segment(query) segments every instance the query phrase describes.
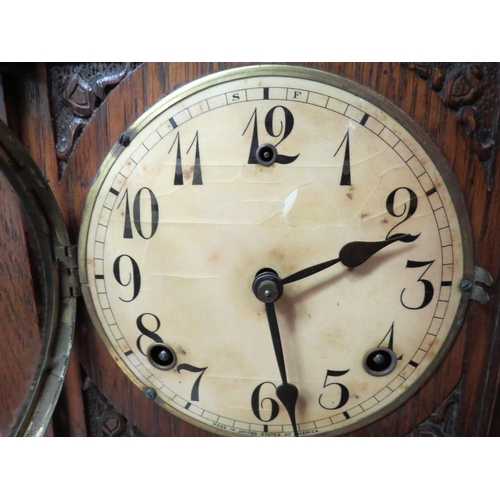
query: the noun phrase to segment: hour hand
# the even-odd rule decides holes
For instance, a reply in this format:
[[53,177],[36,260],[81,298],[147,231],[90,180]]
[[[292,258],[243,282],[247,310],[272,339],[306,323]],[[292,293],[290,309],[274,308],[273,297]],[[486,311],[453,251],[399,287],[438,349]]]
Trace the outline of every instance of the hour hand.
[[350,268],[358,267],[380,250],[393,243],[398,241],[409,242],[413,241],[418,238],[418,235],[413,236],[409,234],[398,234],[388,239],[374,242],[365,242],[359,241],[351,242],[343,246],[339,254],[339,259],[341,263]]
[[362,264],[376,253],[385,247],[395,242],[400,241],[407,243],[416,240],[419,235],[403,234],[397,234],[387,239],[373,242],[361,241],[356,241],[348,243],[341,248],[338,258],[321,263],[307,268],[292,274],[281,281],[283,285],[297,281],[317,273],[334,265],[339,262],[347,267],[352,268],[357,267]]

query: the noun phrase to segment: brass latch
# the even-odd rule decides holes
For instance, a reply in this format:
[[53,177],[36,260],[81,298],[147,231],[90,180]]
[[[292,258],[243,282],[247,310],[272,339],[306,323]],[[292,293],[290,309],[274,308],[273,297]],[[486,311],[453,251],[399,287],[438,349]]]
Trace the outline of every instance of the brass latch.
[[73,297],[81,297],[81,290],[78,269],[78,250],[76,245],[72,245],[64,247],[64,261],[63,282],[66,296]]

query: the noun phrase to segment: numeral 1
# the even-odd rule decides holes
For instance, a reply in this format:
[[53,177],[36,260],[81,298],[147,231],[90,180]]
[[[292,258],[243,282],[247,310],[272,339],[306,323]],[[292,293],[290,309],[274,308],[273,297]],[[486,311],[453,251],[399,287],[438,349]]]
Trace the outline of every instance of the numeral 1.
[[[184,179],[181,150],[180,135],[178,131],[171,147],[168,151],[169,155],[176,144],[176,167],[174,177],[174,185],[184,185]],[[198,133],[197,131],[191,144],[185,154],[189,154],[194,144],[195,146],[195,159],[193,171],[193,176],[192,185],[203,185],[199,144]]]
[[351,184],[350,154],[349,137],[349,130],[347,130],[345,135],[338,148],[334,155],[334,158],[340,150],[343,144],[345,143],[344,156],[343,162],[342,173],[340,183],[341,186],[350,186]]

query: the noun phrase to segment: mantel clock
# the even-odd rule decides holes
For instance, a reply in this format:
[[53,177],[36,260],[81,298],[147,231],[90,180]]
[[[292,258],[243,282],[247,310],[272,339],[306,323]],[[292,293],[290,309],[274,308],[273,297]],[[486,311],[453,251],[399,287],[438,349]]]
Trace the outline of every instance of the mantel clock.
[[391,102],[366,87],[326,71],[289,65],[241,66],[197,78],[167,94],[130,124],[105,156],[87,196],[78,243],[79,285],[90,317],[110,355],[134,385],[172,415],[211,433],[233,436],[288,436],[339,435],[354,431],[384,417],[407,400],[430,378],[449,350],[462,323],[474,286],[471,230],[465,205],[456,181],[442,153],[412,119]]

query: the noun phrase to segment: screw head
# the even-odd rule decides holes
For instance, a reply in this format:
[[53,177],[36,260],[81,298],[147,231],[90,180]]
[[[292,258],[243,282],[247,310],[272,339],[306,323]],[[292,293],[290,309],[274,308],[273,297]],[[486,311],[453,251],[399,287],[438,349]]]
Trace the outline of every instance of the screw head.
[[461,290],[466,292],[471,290],[473,285],[471,281],[467,279],[463,279],[460,284],[460,288]]
[[129,135],[125,133],[122,133],[119,138],[119,144],[125,147],[129,146],[131,142],[131,139]]
[[147,399],[155,399],[157,395],[156,390],[152,388],[147,388],[144,393]]

